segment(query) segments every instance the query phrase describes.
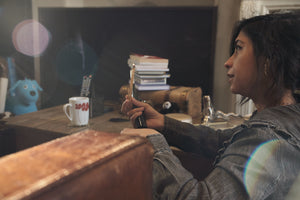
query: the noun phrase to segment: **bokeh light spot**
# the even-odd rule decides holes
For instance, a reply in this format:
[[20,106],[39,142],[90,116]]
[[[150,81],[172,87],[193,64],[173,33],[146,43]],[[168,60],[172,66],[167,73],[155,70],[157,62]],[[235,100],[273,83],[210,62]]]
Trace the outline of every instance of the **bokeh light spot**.
[[288,194],[285,199],[286,200],[292,200],[299,199],[300,193],[299,189],[300,187],[300,173],[299,175],[298,173],[297,178],[293,184]]
[[13,44],[16,50],[26,55],[31,56],[38,56],[42,54],[46,49],[48,45],[50,40],[50,36],[49,32],[43,25],[36,21],[31,19],[30,19],[20,22],[14,29],[12,35]]

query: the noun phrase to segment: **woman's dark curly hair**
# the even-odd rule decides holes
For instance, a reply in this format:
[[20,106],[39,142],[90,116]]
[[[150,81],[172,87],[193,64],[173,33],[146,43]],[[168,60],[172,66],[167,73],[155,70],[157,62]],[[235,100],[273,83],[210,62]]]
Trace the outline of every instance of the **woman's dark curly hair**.
[[[251,18],[242,20],[238,22],[234,29],[231,42],[231,55],[234,51],[235,40],[241,31],[247,35],[253,43],[254,51],[257,61],[261,58],[268,61],[268,67],[266,73],[271,82],[268,94],[264,95],[271,95],[274,99],[274,103],[279,102],[284,93],[284,89],[290,89],[294,94],[300,87],[300,17],[299,13],[280,13],[276,14],[271,14],[258,16]],[[257,70],[260,72],[264,72],[265,70]],[[257,67],[264,67],[263,65]],[[299,99],[295,99],[299,102]]]

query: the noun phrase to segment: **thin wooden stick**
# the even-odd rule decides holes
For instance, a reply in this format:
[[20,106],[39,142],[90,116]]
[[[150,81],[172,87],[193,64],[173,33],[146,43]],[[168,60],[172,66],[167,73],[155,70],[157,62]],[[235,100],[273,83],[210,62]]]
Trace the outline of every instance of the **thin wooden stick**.
[[135,68],[135,64],[133,64],[131,71],[131,78],[129,87],[128,92],[129,99],[130,98],[134,97],[133,96],[133,88],[134,80]]

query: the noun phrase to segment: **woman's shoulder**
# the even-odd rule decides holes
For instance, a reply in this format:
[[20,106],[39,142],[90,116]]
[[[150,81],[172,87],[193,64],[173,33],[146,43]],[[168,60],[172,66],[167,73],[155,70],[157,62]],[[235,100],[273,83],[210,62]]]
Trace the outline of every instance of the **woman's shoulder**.
[[291,122],[288,120],[293,119],[293,121],[297,121],[300,120],[300,103],[298,103],[296,104],[284,106],[277,106],[269,108],[267,108],[259,112],[254,112],[254,113],[250,119],[249,121],[266,121],[279,123],[281,124],[282,123]]
[[298,141],[300,141],[300,103],[295,104],[286,106],[278,106],[270,108],[265,109],[259,112],[256,112],[244,125],[251,127],[264,126],[273,129],[276,133],[280,134],[286,138],[294,138]]

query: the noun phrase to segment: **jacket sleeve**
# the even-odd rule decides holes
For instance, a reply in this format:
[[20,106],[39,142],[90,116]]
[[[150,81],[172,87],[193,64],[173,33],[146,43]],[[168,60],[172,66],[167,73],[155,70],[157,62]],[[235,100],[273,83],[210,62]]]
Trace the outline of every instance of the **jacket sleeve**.
[[247,199],[247,194],[246,194],[242,184],[235,180],[235,177],[221,168],[215,168],[205,180],[198,182],[191,173],[186,170],[181,164],[178,158],[171,151],[168,144],[162,134],[157,134],[146,137],[152,144],[154,148],[153,173],[153,199],[158,199],[162,200],[166,199],[179,200],[212,199],[235,199]]
[[186,152],[190,152],[204,155],[208,157],[213,158],[217,155],[217,150],[222,146],[224,141],[228,140],[234,132],[234,130],[229,129],[225,131],[217,130],[212,129],[212,128],[200,125],[201,126],[195,126],[191,124],[178,121],[169,117],[165,117],[165,122],[164,129],[162,132],[168,142],[169,145],[177,147]]

